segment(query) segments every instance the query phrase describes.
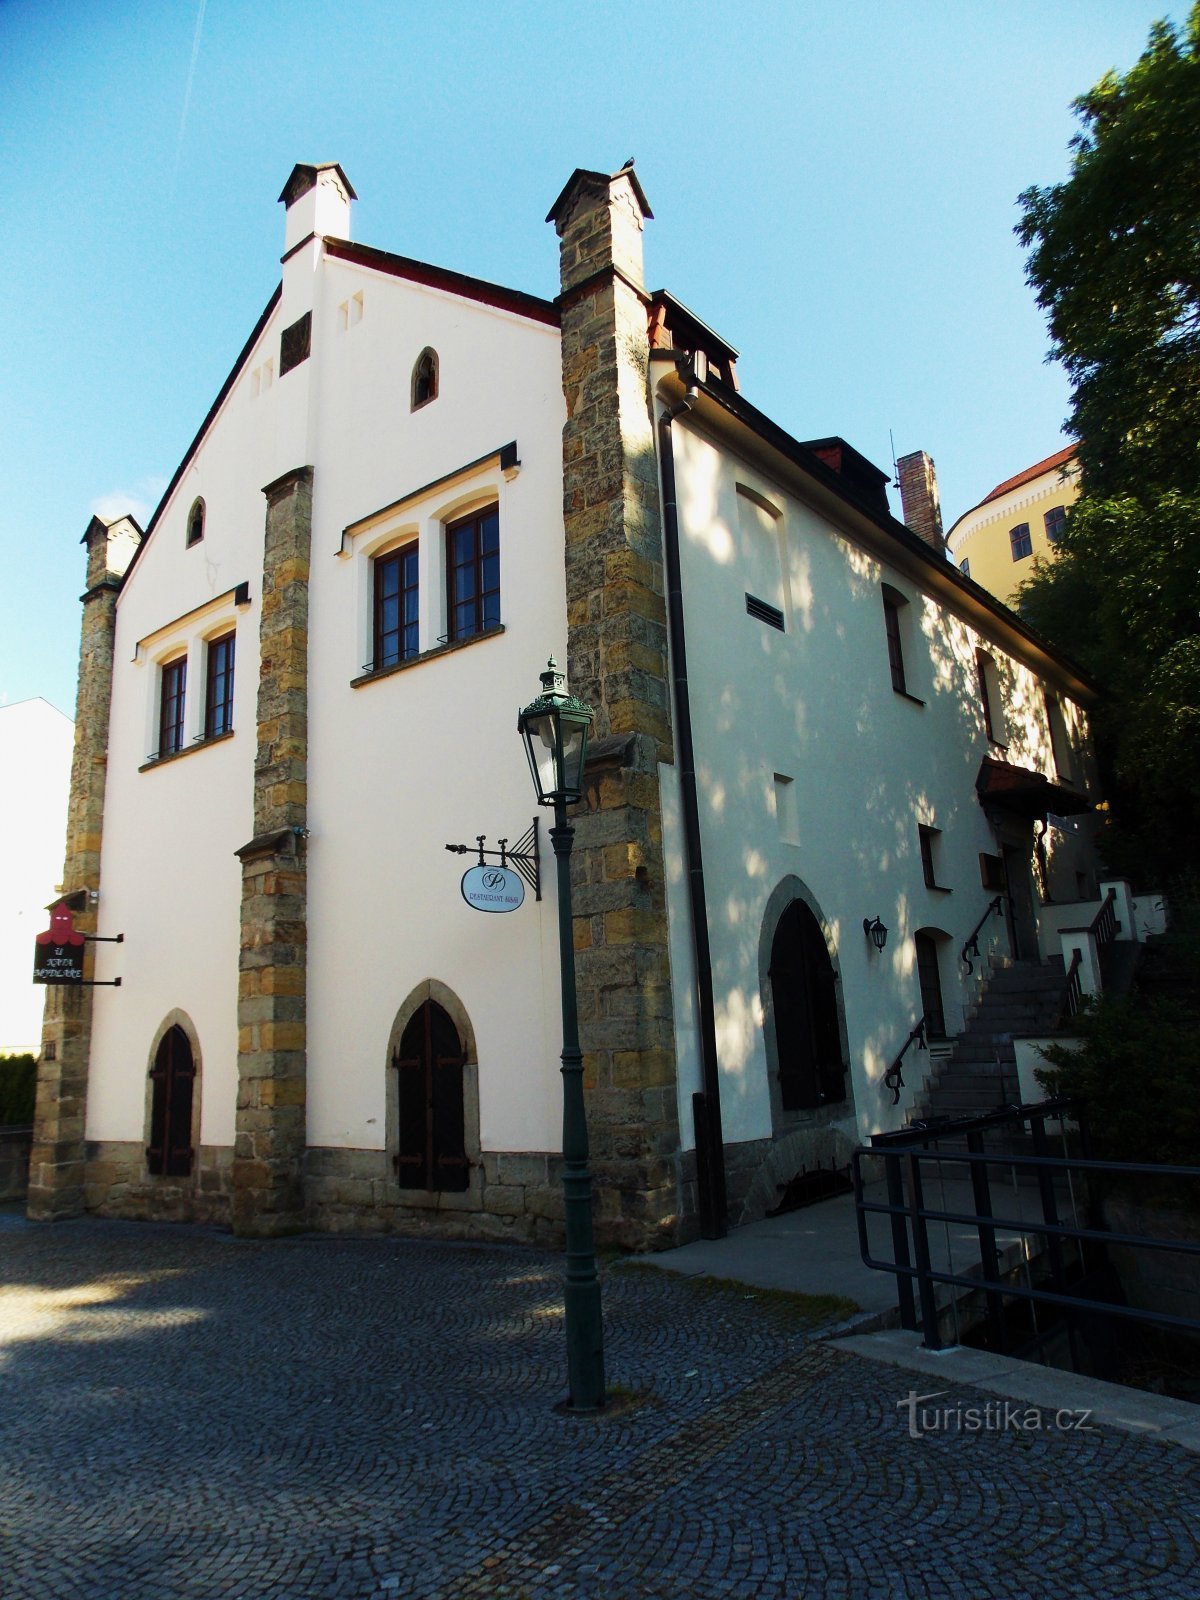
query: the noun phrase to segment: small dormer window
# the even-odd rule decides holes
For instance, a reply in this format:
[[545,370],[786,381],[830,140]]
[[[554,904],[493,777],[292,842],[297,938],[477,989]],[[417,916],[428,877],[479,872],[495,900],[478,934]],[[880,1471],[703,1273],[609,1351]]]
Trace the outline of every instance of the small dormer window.
[[203,540],[205,528],[205,507],[202,499],[197,498],[192,507],[188,516],[186,538],[186,546],[190,547]]
[[430,348],[425,348],[418,357],[413,369],[411,391],[411,407],[414,411],[437,398],[439,373],[437,353]]

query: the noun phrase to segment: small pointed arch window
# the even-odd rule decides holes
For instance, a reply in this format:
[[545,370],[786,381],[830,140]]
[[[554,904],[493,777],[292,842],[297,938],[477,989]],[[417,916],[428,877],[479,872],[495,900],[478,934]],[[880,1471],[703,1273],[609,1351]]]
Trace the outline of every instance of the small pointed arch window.
[[205,526],[205,507],[203,499],[198,497],[193,504],[188,515],[186,530],[186,546],[190,548],[202,540],[204,536]]
[[418,357],[413,368],[411,387],[411,410],[416,410],[437,398],[439,390],[439,364],[437,352],[427,346]]

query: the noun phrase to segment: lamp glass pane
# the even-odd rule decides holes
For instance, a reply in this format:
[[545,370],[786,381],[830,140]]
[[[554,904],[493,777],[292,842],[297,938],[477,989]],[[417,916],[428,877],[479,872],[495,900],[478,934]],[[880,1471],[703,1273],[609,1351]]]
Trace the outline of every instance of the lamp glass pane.
[[561,730],[563,746],[562,759],[563,785],[566,790],[573,793],[580,793],[582,786],[582,775],[583,755],[586,732],[586,724],[572,721],[564,723]]
[[548,801],[558,787],[557,736],[557,717],[549,712],[524,719],[524,732],[531,765],[539,791],[539,799],[543,802]]

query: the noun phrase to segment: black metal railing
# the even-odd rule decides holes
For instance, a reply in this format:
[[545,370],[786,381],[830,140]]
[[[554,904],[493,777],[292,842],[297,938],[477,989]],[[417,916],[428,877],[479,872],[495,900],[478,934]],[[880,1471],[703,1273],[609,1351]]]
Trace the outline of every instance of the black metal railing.
[[979,941],[980,932],[990,916],[1000,914],[1003,903],[1003,895],[997,894],[989,903],[987,908],[965,942],[960,953],[960,959],[966,964],[968,975],[974,972],[974,961],[980,958]]
[[[1098,1161],[1087,1155],[1086,1126],[1077,1107],[1063,1099],[1007,1108],[980,1117],[951,1119],[873,1137],[871,1148],[861,1148],[853,1154],[852,1167],[861,1256],[867,1266],[896,1276],[901,1325],[922,1331],[927,1348],[943,1348],[936,1293],[938,1285],[985,1294],[988,1326],[998,1348],[1005,1349],[1004,1302],[1014,1300],[1103,1315],[1191,1333],[1200,1332],[1200,1319],[1145,1309],[1068,1291],[1067,1254],[1082,1263],[1086,1251],[1112,1245],[1200,1258],[1200,1240],[1128,1234],[1060,1220],[1059,1201],[1064,1181],[1074,1202],[1091,1180],[1144,1177],[1159,1185],[1165,1181],[1200,1180],[1200,1168]],[[998,1215],[992,1203],[993,1173],[1001,1165],[1017,1180],[1026,1174],[1036,1179],[1040,1217]],[[933,1265],[929,1224],[975,1229],[980,1263],[956,1272],[949,1250],[945,1267]],[[1046,1286],[1017,1281],[1002,1259],[996,1234],[1001,1231],[1021,1237],[1020,1262],[1030,1263],[1029,1237],[1045,1240]],[[927,1178],[931,1167],[944,1180],[947,1169],[970,1177],[973,1210],[926,1204]],[[1081,1155],[1050,1156],[1046,1122],[1079,1117]],[[1002,1129],[1012,1132],[1027,1125],[1032,1136],[1033,1155],[984,1149],[987,1130]],[[892,1249],[890,1260],[872,1254],[867,1225],[870,1214],[889,1218]],[[867,1199],[863,1161],[884,1162],[887,1201]],[[945,1149],[939,1142],[951,1137],[965,1142],[966,1149]]]
[[[1062,994],[1053,1025],[1055,1032],[1078,1015],[1084,998],[1082,987],[1082,950],[1076,946],[1067,969]],[[1093,920],[1084,931],[1095,940],[1097,951],[1114,941],[1116,931],[1116,890],[1110,886]]]
[[1098,947],[1103,947],[1114,940],[1116,931],[1116,915],[1115,910],[1116,890],[1110,886],[1101,905],[1088,930],[1095,938]]
[[902,1072],[903,1058],[914,1043],[919,1050],[927,1050],[927,1016],[923,1015],[912,1028],[904,1044],[884,1075],[883,1086],[893,1092],[893,1105],[899,1103],[901,1088],[905,1087]]

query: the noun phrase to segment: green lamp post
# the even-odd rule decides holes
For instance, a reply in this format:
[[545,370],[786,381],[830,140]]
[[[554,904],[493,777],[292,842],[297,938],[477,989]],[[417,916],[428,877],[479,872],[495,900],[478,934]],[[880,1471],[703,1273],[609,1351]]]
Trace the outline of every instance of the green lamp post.
[[588,1166],[588,1138],[583,1083],[582,1054],[579,1045],[570,874],[574,829],[567,816],[567,807],[580,801],[588,737],[593,714],[591,708],[565,691],[566,679],[552,658],[541,677],[542,693],[519,713],[519,723],[539,804],[554,807],[554,823],[550,831],[557,872],[563,1046],[561,1055],[563,1086],[563,1173],[566,1238],[565,1309],[570,1410],[589,1413],[601,1409],[605,1402],[602,1312],[593,1236],[591,1175]]

